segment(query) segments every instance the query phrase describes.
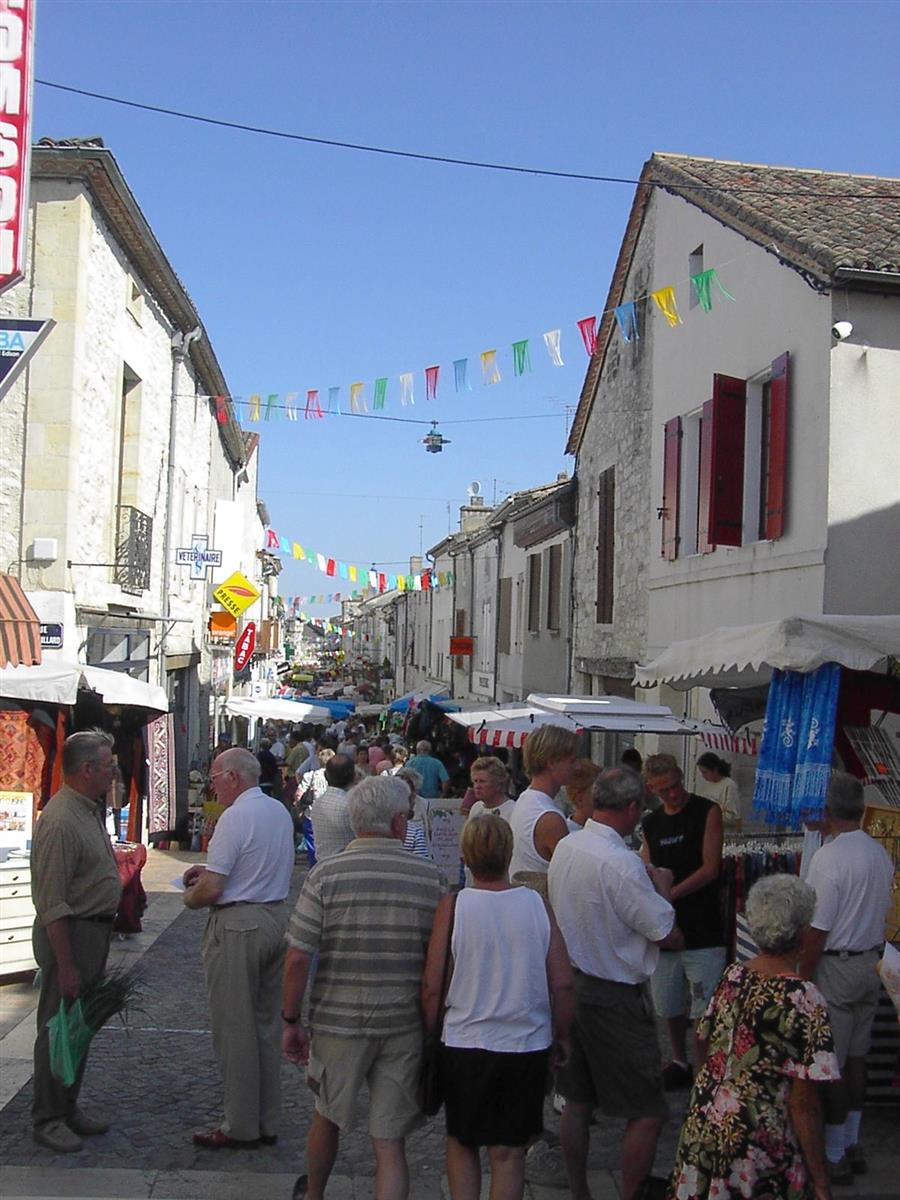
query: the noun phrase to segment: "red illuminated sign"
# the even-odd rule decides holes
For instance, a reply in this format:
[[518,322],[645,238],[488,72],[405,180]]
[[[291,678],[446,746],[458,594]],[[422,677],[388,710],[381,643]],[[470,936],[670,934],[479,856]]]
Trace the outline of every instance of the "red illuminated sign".
[[257,632],[255,622],[249,622],[245,627],[236,643],[234,661],[235,671],[239,672],[247,665],[255,649]]
[[34,19],[35,0],[0,0],[0,293],[24,276],[32,112]]

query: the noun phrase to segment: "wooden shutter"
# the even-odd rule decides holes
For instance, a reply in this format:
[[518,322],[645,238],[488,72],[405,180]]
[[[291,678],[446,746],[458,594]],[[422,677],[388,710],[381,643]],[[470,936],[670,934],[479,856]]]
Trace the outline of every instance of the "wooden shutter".
[[528,631],[533,632],[540,632],[541,592],[541,553],[535,553],[528,557],[529,580],[528,585],[529,589],[528,604]]
[[[455,636],[466,636],[467,614],[465,609],[457,609],[455,613],[455,621],[454,632]],[[454,661],[455,668],[462,669],[466,666],[466,658],[462,656],[455,656]]]
[[547,613],[547,629],[558,631],[561,625],[562,550],[562,545],[558,543],[548,547],[548,590]]
[[511,650],[512,585],[512,577],[505,577],[500,579],[499,604],[499,624],[498,649],[500,653],[509,654]]
[[613,618],[614,570],[615,500],[615,470],[612,466],[600,475],[598,490],[597,592],[596,599],[596,619],[598,623],[611,624]]
[[716,373],[713,378],[713,399],[704,404],[701,428],[698,541],[701,552],[707,552],[717,545],[740,546],[743,539],[743,495],[746,407],[746,381]]
[[785,525],[788,426],[790,398],[790,354],[786,352],[772,363],[769,396],[768,450],[765,468],[766,483],[763,536],[767,539],[776,539],[783,536]]
[[662,538],[661,553],[664,558],[671,560],[677,559],[679,542],[678,527],[678,508],[681,456],[682,420],[680,416],[671,419],[665,423],[663,473],[663,490],[660,514],[662,525]]

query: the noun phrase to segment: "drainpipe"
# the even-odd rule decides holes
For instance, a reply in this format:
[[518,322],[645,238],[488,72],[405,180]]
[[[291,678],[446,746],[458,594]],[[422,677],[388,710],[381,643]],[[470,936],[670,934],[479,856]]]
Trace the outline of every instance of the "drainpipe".
[[494,665],[493,676],[494,680],[493,701],[498,702],[499,637],[500,627],[500,604],[502,568],[503,562],[503,529],[502,526],[497,538],[497,570],[495,580],[495,620],[494,643]]
[[165,653],[170,623],[170,576],[173,557],[174,533],[172,526],[172,518],[175,484],[176,412],[179,368],[188,358],[191,346],[202,334],[202,327],[198,326],[189,332],[176,331],[171,338],[172,358],[171,392],[164,541],[162,573],[161,610],[163,621],[159,649],[159,661],[160,683],[165,687]]
[[[474,606],[475,590],[474,549],[470,540],[468,545],[469,561],[470,583],[469,608],[470,636],[474,637]],[[468,686],[469,696],[471,699],[474,667],[473,668],[474,654],[469,655]]]

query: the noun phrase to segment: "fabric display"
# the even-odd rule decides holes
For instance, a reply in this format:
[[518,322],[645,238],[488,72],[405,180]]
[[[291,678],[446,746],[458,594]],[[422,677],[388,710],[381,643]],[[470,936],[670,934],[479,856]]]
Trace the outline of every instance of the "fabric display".
[[[758,836],[726,842],[723,852],[721,884],[722,915],[729,961],[737,956],[739,928],[737,918],[743,916],[747,894],[758,879],[775,874],[800,874],[802,844],[799,838]],[[745,926],[741,935],[745,951],[752,942]]]

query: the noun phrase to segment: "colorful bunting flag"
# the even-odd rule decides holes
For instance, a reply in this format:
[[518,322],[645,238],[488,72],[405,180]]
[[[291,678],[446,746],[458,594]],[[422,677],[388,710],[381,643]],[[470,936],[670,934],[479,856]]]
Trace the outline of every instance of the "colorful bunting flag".
[[514,376],[521,376],[526,370],[530,372],[532,370],[528,339],[523,339],[512,344],[514,363]]
[[467,358],[463,358],[453,361],[455,390],[458,393],[472,390],[467,380]]
[[277,534],[273,529],[269,528],[266,532],[266,548],[268,549],[272,548],[276,549],[280,549],[280,540]]
[[321,553],[316,553],[316,559],[318,566],[319,572],[326,573],[327,561]]
[[339,562],[338,566],[338,570],[340,578],[344,579],[348,579],[348,571],[347,564],[343,562]]
[[632,301],[618,306],[614,311],[624,342],[629,343],[633,340],[639,340],[636,304]]
[[334,386],[328,388],[328,411],[336,415],[340,415],[340,402],[339,398],[340,386]]
[[264,418],[266,422],[272,419],[277,419],[278,413],[277,400],[278,402],[278,393],[268,394]]
[[400,384],[400,397],[402,406],[410,405],[414,405],[414,394],[413,373],[402,373],[399,378]]
[[543,338],[550,358],[553,365],[559,367],[565,366],[561,356],[560,347],[561,330],[557,329],[543,333]]
[[298,399],[298,393],[292,392],[285,395],[285,419],[291,421],[297,421],[296,403]]
[[496,384],[501,382],[501,375],[498,367],[496,363],[496,357],[497,351],[493,349],[481,352],[480,357],[484,383],[488,385]]
[[250,407],[249,418],[250,422],[258,422],[260,419],[261,397],[258,393],[250,396],[248,403]]
[[385,406],[387,383],[387,377],[376,378],[374,391],[373,410],[383,410]]
[[357,382],[350,385],[351,412],[358,413],[368,411],[363,393],[365,382]]
[[226,402],[224,396],[219,395],[214,397],[214,401],[216,421],[220,424],[226,424],[228,420]]
[[387,584],[386,577],[384,573],[377,573],[378,588],[380,594],[387,590]]
[[292,547],[293,557],[298,560],[303,560],[304,554],[302,546],[295,542]]
[[596,316],[589,316],[578,321],[577,324],[587,353],[590,358],[593,354],[596,346]]
[[348,573],[350,582],[356,582],[358,577],[357,568],[355,565],[348,565]]
[[712,307],[711,286],[714,283],[722,294],[729,300],[734,301],[735,297],[725,290],[718,278],[715,268],[711,268],[691,277],[691,282],[695,289],[699,305],[705,311],[710,311]]
[[333,577],[336,572],[336,564],[334,559],[330,558],[326,560],[326,574]]
[[437,396],[438,379],[439,375],[440,367],[437,365],[425,368],[426,390],[426,400],[436,400]]
[[674,286],[668,286],[651,293],[650,297],[665,317],[671,328],[682,323],[676,304]]

